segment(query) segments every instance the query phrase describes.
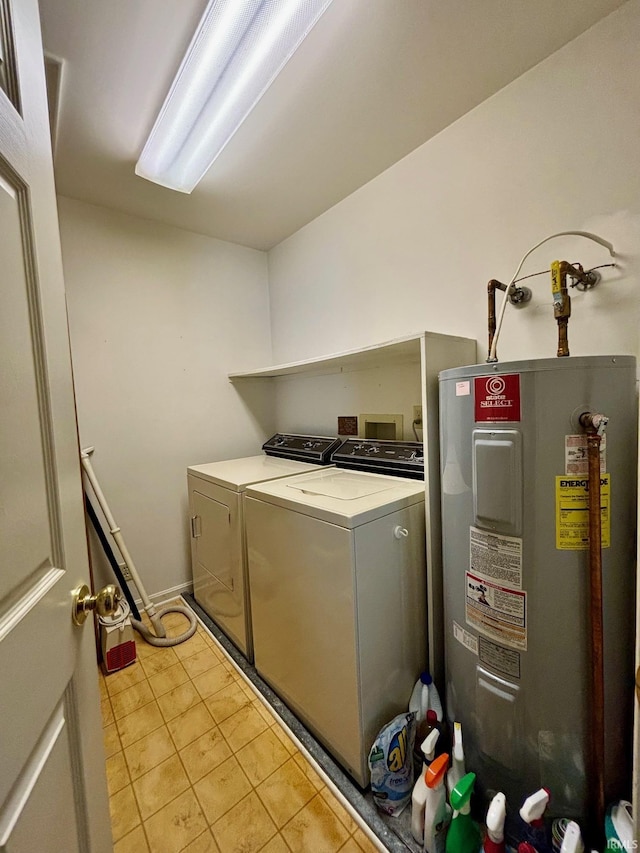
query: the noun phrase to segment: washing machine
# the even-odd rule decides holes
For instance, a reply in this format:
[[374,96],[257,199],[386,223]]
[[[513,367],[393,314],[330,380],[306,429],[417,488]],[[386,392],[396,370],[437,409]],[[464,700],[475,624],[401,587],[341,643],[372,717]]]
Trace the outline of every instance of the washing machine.
[[256,670],[362,788],[369,783],[368,752],[381,727],[407,708],[413,684],[427,662],[424,481],[421,443],[348,439],[331,457],[336,467],[248,487],[245,496],[245,516]]
[[264,443],[261,455],[192,466],[187,471],[191,533],[191,553],[195,599],[211,618],[251,662],[253,655],[249,590],[247,580],[244,520],[244,492],[249,485],[315,471],[328,464],[333,450],[340,446],[340,440],[334,437],[297,435],[277,433]]

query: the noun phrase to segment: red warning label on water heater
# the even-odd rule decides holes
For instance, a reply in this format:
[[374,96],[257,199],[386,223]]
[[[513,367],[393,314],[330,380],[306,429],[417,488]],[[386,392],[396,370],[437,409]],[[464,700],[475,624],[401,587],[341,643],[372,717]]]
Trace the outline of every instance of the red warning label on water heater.
[[520,393],[520,374],[509,374],[475,378],[474,390],[475,394],[475,422],[506,422],[521,421]]

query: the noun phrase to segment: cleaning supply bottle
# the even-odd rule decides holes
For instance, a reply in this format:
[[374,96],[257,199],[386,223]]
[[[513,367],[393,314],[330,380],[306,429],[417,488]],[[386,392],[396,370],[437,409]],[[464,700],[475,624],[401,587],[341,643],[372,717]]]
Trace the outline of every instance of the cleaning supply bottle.
[[565,830],[560,849],[560,853],[584,853],[584,845],[579,825],[574,821],[569,821],[565,829]]
[[483,847],[484,853],[505,853],[504,826],[506,815],[506,798],[504,794],[500,792],[494,796],[491,802],[487,813],[486,820],[487,835]]
[[427,795],[426,771],[434,758],[436,745],[440,732],[434,728],[420,746],[424,758],[422,770],[419,774],[412,793],[412,806],[411,831],[414,838],[419,844],[423,844],[424,838],[425,806]]
[[414,776],[417,779],[422,771],[424,760],[424,756],[421,750],[421,745],[430,734],[434,730],[441,734],[441,727],[438,725],[435,711],[427,710],[426,719],[416,723],[416,734],[413,752]]
[[454,722],[453,742],[451,767],[448,772],[447,777],[447,785],[450,795],[457,784],[465,775],[465,764],[462,737],[462,728],[460,722]]
[[533,846],[538,853],[551,853],[552,846],[547,837],[544,819],[544,815],[550,799],[550,792],[543,787],[526,798],[519,812],[520,817],[524,824],[522,828],[522,841]]
[[439,694],[430,673],[425,671],[420,676],[413,689],[409,703],[409,711],[416,712],[416,718],[419,722],[426,719],[426,714],[429,709],[435,711],[438,723],[443,720],[443,710]]
[[450,803],[454,810],[452,820],[446,836],[446,853],[478,853],[482,843],[482,839],[479,827],[473,820],[470,813],[470,801],[474,786],[476,777],[475,773],[468,773],[456,784],[450,794]]
[[424,816],[424,850],[428,853],[445,853],[447,829],[451,819],[451,810],[446,801],[445,780],[449,757],[445,752],[432,761],[428,767],[425,776],[427,791]]
[[631,801],[621,800],[611,804],[607,809],[605,816],[605,824],[606,850],[628,851],[637,847],[633,826],[632,807]]

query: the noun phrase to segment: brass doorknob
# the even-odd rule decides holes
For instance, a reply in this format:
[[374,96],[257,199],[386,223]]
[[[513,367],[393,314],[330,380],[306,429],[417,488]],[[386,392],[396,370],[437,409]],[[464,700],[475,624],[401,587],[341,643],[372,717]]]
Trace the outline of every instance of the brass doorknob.
[[89,612],[95,609],[99,616],[107,616],[115,613],[122,598],[121,590],[117,586],[110,584],[101,589],[96,595],[92,595],[87,585],[83,584],[73,592],[72,620],[77,626],[84,624]]

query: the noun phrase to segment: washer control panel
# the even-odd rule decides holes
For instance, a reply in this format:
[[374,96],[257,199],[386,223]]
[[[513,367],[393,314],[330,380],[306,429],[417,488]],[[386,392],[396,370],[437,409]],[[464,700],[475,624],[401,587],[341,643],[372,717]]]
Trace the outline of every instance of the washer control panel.
[[267,455],[319,464],[329,464],[332,452],[339,447],[341,439],[334,437],[276,433],[261,447]]
[[343,442],[339,448],[332,453],[331,461],[339,467],[418,479],[422,479],[424,475],[424,465],[423,444],[419,442],[405,442],[350,438]]

